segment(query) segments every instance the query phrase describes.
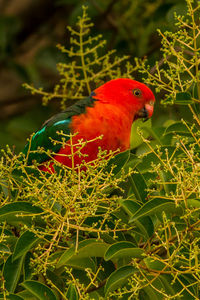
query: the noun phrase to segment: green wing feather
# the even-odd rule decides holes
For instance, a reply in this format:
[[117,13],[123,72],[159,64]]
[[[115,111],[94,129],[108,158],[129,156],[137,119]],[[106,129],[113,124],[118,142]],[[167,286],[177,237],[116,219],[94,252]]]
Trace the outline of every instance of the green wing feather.
[[57,132],[63,131],[64,134],[70,134],[70,125],[72,116],[77,115],[81,115],[79,114],[85,113],[87,107],[93,106],[96,99],[92,98],[94,95],[93,91],[90,96],[84,99],[77,102],[66,110],[53,116],[43,124],[42,128],[35,133],[30,141],[26,145],[23,152],[27,158],[28,165],[32,164],[32,161],[35,160],[39,163],[43,163],[43,162],[48,160],[49,156],[45,153],[41,153],[37,151],[39,147],[43,148],[45,151],[50,150],[54,153],[60,151],[61,144],[54,145],[51,139],[58,141],[62,141],[63,136],[58,134]]

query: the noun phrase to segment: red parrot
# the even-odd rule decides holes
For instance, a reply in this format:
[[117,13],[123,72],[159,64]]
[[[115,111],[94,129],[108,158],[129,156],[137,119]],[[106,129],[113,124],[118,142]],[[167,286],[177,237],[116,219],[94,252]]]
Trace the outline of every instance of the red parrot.
[[[35,160],[40,164],[39,168],[44,171],[50,172],[54,172],[54,160],[55,160],[69,167],[73,165],[70,157],[71,151],[69,140],[66,143],[64,147],[60,144],[54,144],[51,139],[61,141],[63,137],[57,133],[63,131],[64,134],[77,133],[73,138],[73,144],[79,143],[79,140],[88,141],[103,135],[102,139],[98,139],[93,142],[88,142],[81,152],[87,155],[83,157],[77,154],[74,155],[74,165],[80,164],[82,160],[89,161],[96,159],[100,146],[102,150],[110,150],[114,151],[118,149],[122,152],[130,148],[130,142],[131,128],[133,121],[139,118],[146,119],[152,117],[155,98],[151,90],[144,84],[131,79],[119,78],[110,81],[95,89],[88,98],[79,101],[63,112],[57,114],[45,122],[41,129],[34,134],[31,140],[25,147],[23,152],[27,157],[27,161],[29,165]],[[50,151],[51,149],[54,154],[53,159],[49,157],[47,153],[37,153],[38,146]],[[48,166],[44,164],[48,160]]]

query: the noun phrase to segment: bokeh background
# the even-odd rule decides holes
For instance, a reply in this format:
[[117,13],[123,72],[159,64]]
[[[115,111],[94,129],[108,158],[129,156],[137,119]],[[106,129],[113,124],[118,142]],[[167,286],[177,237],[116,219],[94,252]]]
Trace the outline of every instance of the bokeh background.
[[[31,94],[22,87],[23,82],[30,83],[37,87],[42,87],[46,90],[51,90],[58,80],[58,73],[55,66],[59,62],[63,62],[67,59],[56,47],[57,43],[69,46],[69,33],[66,28],[69,25],[74,26],[78,18],[82,13],[82,5],[88,6],[88,13],[94,24],[91,35],[102,34],[107,41],[105,51],[115,48],[118,55],[130,55],[130,62],[134,63],[134,57],[148,57],[149,64],[153,67],[156,60],[162,60],[162,55],[160,51],[161,41],[156,29],[176,31],[174,23],[174,12],[185,15],[186,5],[184,0],[91,0],[85,1],[75,0],[0,0],[0,148],[5,148],[6,144],[10,145],[14,151],[18,152],[23,149],[27,137],[41,126],[43,122],[52,114],[60,110],[59,103],[54,102],[46,107],[42,106],[41,97]],[[153,122],[162,123],[170,119],[179,119],[181,112],[174,107],[161,107],[158,100]],[[141,75],[135,74],[136,79],[141,80]]]

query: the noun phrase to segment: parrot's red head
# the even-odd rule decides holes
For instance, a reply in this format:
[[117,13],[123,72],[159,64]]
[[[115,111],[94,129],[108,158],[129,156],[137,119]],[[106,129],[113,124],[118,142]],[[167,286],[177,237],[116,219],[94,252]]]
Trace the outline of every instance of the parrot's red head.
[[146,119],[152,117],[155,99],[153,92],[144,84],[134,80],[125,78],[118,78],[120,79],[115,79],[108,82],[98,88],[94,91],[95,95],[93,97],[104,103],[120,106],[124,110],[133,115],[133,120],[138,118],[142,118]]

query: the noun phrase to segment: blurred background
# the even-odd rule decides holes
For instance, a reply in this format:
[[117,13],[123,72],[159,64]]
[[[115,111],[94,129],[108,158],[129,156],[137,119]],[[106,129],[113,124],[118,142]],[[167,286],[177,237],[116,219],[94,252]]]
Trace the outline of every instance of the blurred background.
[[[0,0],[0,148],[4,148],[6,144],[10,145],[15,152],[22,150],[29,135],[40,127],[43,122],[51,115],[60,110],[58,103],[53,102],[46,107],[42,106],[41,97],[31,94],[21,86],[25,82],[30,83],[37,87],[42,87],[49,92],[58,81],[58,73],[55,66],[59,62],[65,62],[66,58],[55,46],[59,43],[69,47],[69,33],[66,28],[68,25],[75,26],[77,19],[82,13],[82,5],[88,6],[88,13],[94,25],[91,35],[102,34],[107,41],[105,51],[115,48],[118,55],[130,55],[130,62],[134,63],[134,57],[148,57],[149,64],[153,67],[156,61],[162,58],[160,37],[155,29],[159,28],[163,31],[168,30],[172,31],[176,29],[174,23],[174,12],[185,15],[186,5],[184,0],[85,0]],[[158,103],[153,122],[163,122],[168,119],[178,119],[180,112],[173,108],[161,108]],[[141,80],[140,75],[136,74],[136,79]]]

